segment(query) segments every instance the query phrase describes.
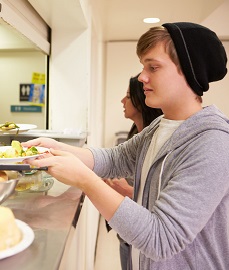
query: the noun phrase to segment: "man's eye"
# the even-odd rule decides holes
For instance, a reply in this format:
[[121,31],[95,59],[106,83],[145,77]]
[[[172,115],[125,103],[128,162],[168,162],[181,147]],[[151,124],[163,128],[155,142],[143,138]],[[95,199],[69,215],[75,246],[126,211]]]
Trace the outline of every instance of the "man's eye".
[[156,67],[155,66],[151,66],[150,69],[151,71],[155,71],[156,69]]

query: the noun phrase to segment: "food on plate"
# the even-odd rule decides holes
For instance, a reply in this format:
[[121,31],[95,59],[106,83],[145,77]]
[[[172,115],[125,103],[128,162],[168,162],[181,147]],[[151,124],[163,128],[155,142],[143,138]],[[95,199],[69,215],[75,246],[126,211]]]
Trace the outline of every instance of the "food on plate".
[[20,142],[15,140],[13,140],[11,144],[12,147],[11,147],[7,149],[3,152],[0,152],[0,158],[13,158],[20,157],[31,156],[39,154],[39,153],[38,149],[34,146],[30,147],[26,149],[23,149]]
[[0,206],[0,251],[10,248],[14,246],[20,242],[22,238],[22,236],[21,232],[16,223],[15,217],[11,209],[7,207]]
[[5,124],[0,125],[0,129],[3,130],[20,129],[18,128],[20,127],[13,122],[10,122],[8,121],[4,123]]
[[25,156],[31,156],[39,154],[39,153],[38,149],[34,146],[33,146],[29,148],[26,149],[28,150],[25,150]]
[[0,182],[4,182],[8,180],[8,176],[6,172],[4,171],[0,171]]
[[14,139],[11,143],[12,148],[16,150],[19,154],[20,155],[21,155],[23,151],[23,147],[22,147],[20,142],[15,140]]

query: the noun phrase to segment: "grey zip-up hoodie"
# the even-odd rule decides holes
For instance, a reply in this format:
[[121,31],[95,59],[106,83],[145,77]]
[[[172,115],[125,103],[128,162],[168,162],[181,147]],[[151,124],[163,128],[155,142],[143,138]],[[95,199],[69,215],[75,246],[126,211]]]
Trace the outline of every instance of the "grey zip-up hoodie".
[[[108,224],[127,242],[140,250],[140,270],[190,270],[229,270],[229,120],[214,106],[208,106],[183,122],[164,145],[157,155],[148,174],[144,188],[142,206],[127,197],[123,201]],[[146,153],[155,130],[159,126],[160,116],[148,127],[128,141],[112,149],[91,149],[95,159],[94,172],[103,178],[122,177],[135,177],[135,201],[140,183],[142,166]]]

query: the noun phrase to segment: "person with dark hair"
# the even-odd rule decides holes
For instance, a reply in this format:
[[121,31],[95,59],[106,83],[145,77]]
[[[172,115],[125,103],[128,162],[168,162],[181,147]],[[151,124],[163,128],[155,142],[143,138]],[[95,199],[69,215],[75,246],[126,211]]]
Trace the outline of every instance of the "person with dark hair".
[[[141,131],[159,116],[163,114],[162,109],[148,107],[145,103],[145,97],[143,88],[143,84],[139,81],[138,82],[138,78],[139,74],[134,77],[130,77],[129,84],[126,95],[121,101],[123,104],[124,110],[124,114],[125,118],[132,119],[133,123],[129,132],[128,131],[127,141],[131,138],[136,134]],[[116,179],[117,180],[107,181],[106,179],[106,183],[111,185],[114,189],[123,195],[132,198],[133,189],[131,186],[133,186],[133,180],[128,180],[131,187],[126,185],[126,181],[122,177],[121,181]]]
[[[129,84],[125,97],[120,101],[123,103],[124,111],[124,117],[130,119],[134,122],[127,136],[127,140],[131,139],[134,135],[141,131],[159,116],[163,114],[163,113],[160,109],[148,107],[145,103],[145,97],[142,83],[138,79],[139,74],[134,77],[130,77]],[[129,196],[127,197],[133,198],[133,179],[129,178],[118,178],[113,179],[103,179],[107,184],[115,190],[124,196]],[[119,235],[117,235],[120,242],[120,259],[122,270],[127,270],[130,247]],[[106,227],[109,232],[111,228],[106,221]]]
[[[28,161],[36,166],[48,166],[48,172],[62,182],[80,188],[88,197],[116,232],[132,247],[129,269],[138,270],[229,270],[229,154],[229,119],[214,105],[203,107],[201,102],[204,92],[209,91],[209,83],[223,79],[227,72],[227,56],[222,43],[214,32],[206,27],[191,22],[177,22],[175,23],[166,23],[159,27],[153,27],[140,37],[137,44],[137,54],[144,68],[138,78],[143,84],[146,104],[151,107],[162,108],[163,116],[159,117],[131,139],[113,148],[75,148],[50,139],[39,138],[26,143],[26,146],[37,145],[55,148],[46,158]],[[100,177],[134,177],[134,199],[122,196],[103,182]]]

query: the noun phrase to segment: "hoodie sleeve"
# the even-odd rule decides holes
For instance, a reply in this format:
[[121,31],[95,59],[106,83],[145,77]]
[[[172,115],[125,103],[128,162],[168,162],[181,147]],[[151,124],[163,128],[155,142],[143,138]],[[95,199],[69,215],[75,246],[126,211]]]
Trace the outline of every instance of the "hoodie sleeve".
[[103,178],[118,178],[122,177],[127,178],[133,178],[135,169],[136,159],[141,139],[142,141],[147,130],[143,130],[142,132],[137,134],[132,138],[125,142],[115,147],[111,148],[89,148],[93,155],[95,164],[93,170],[97,175]]

